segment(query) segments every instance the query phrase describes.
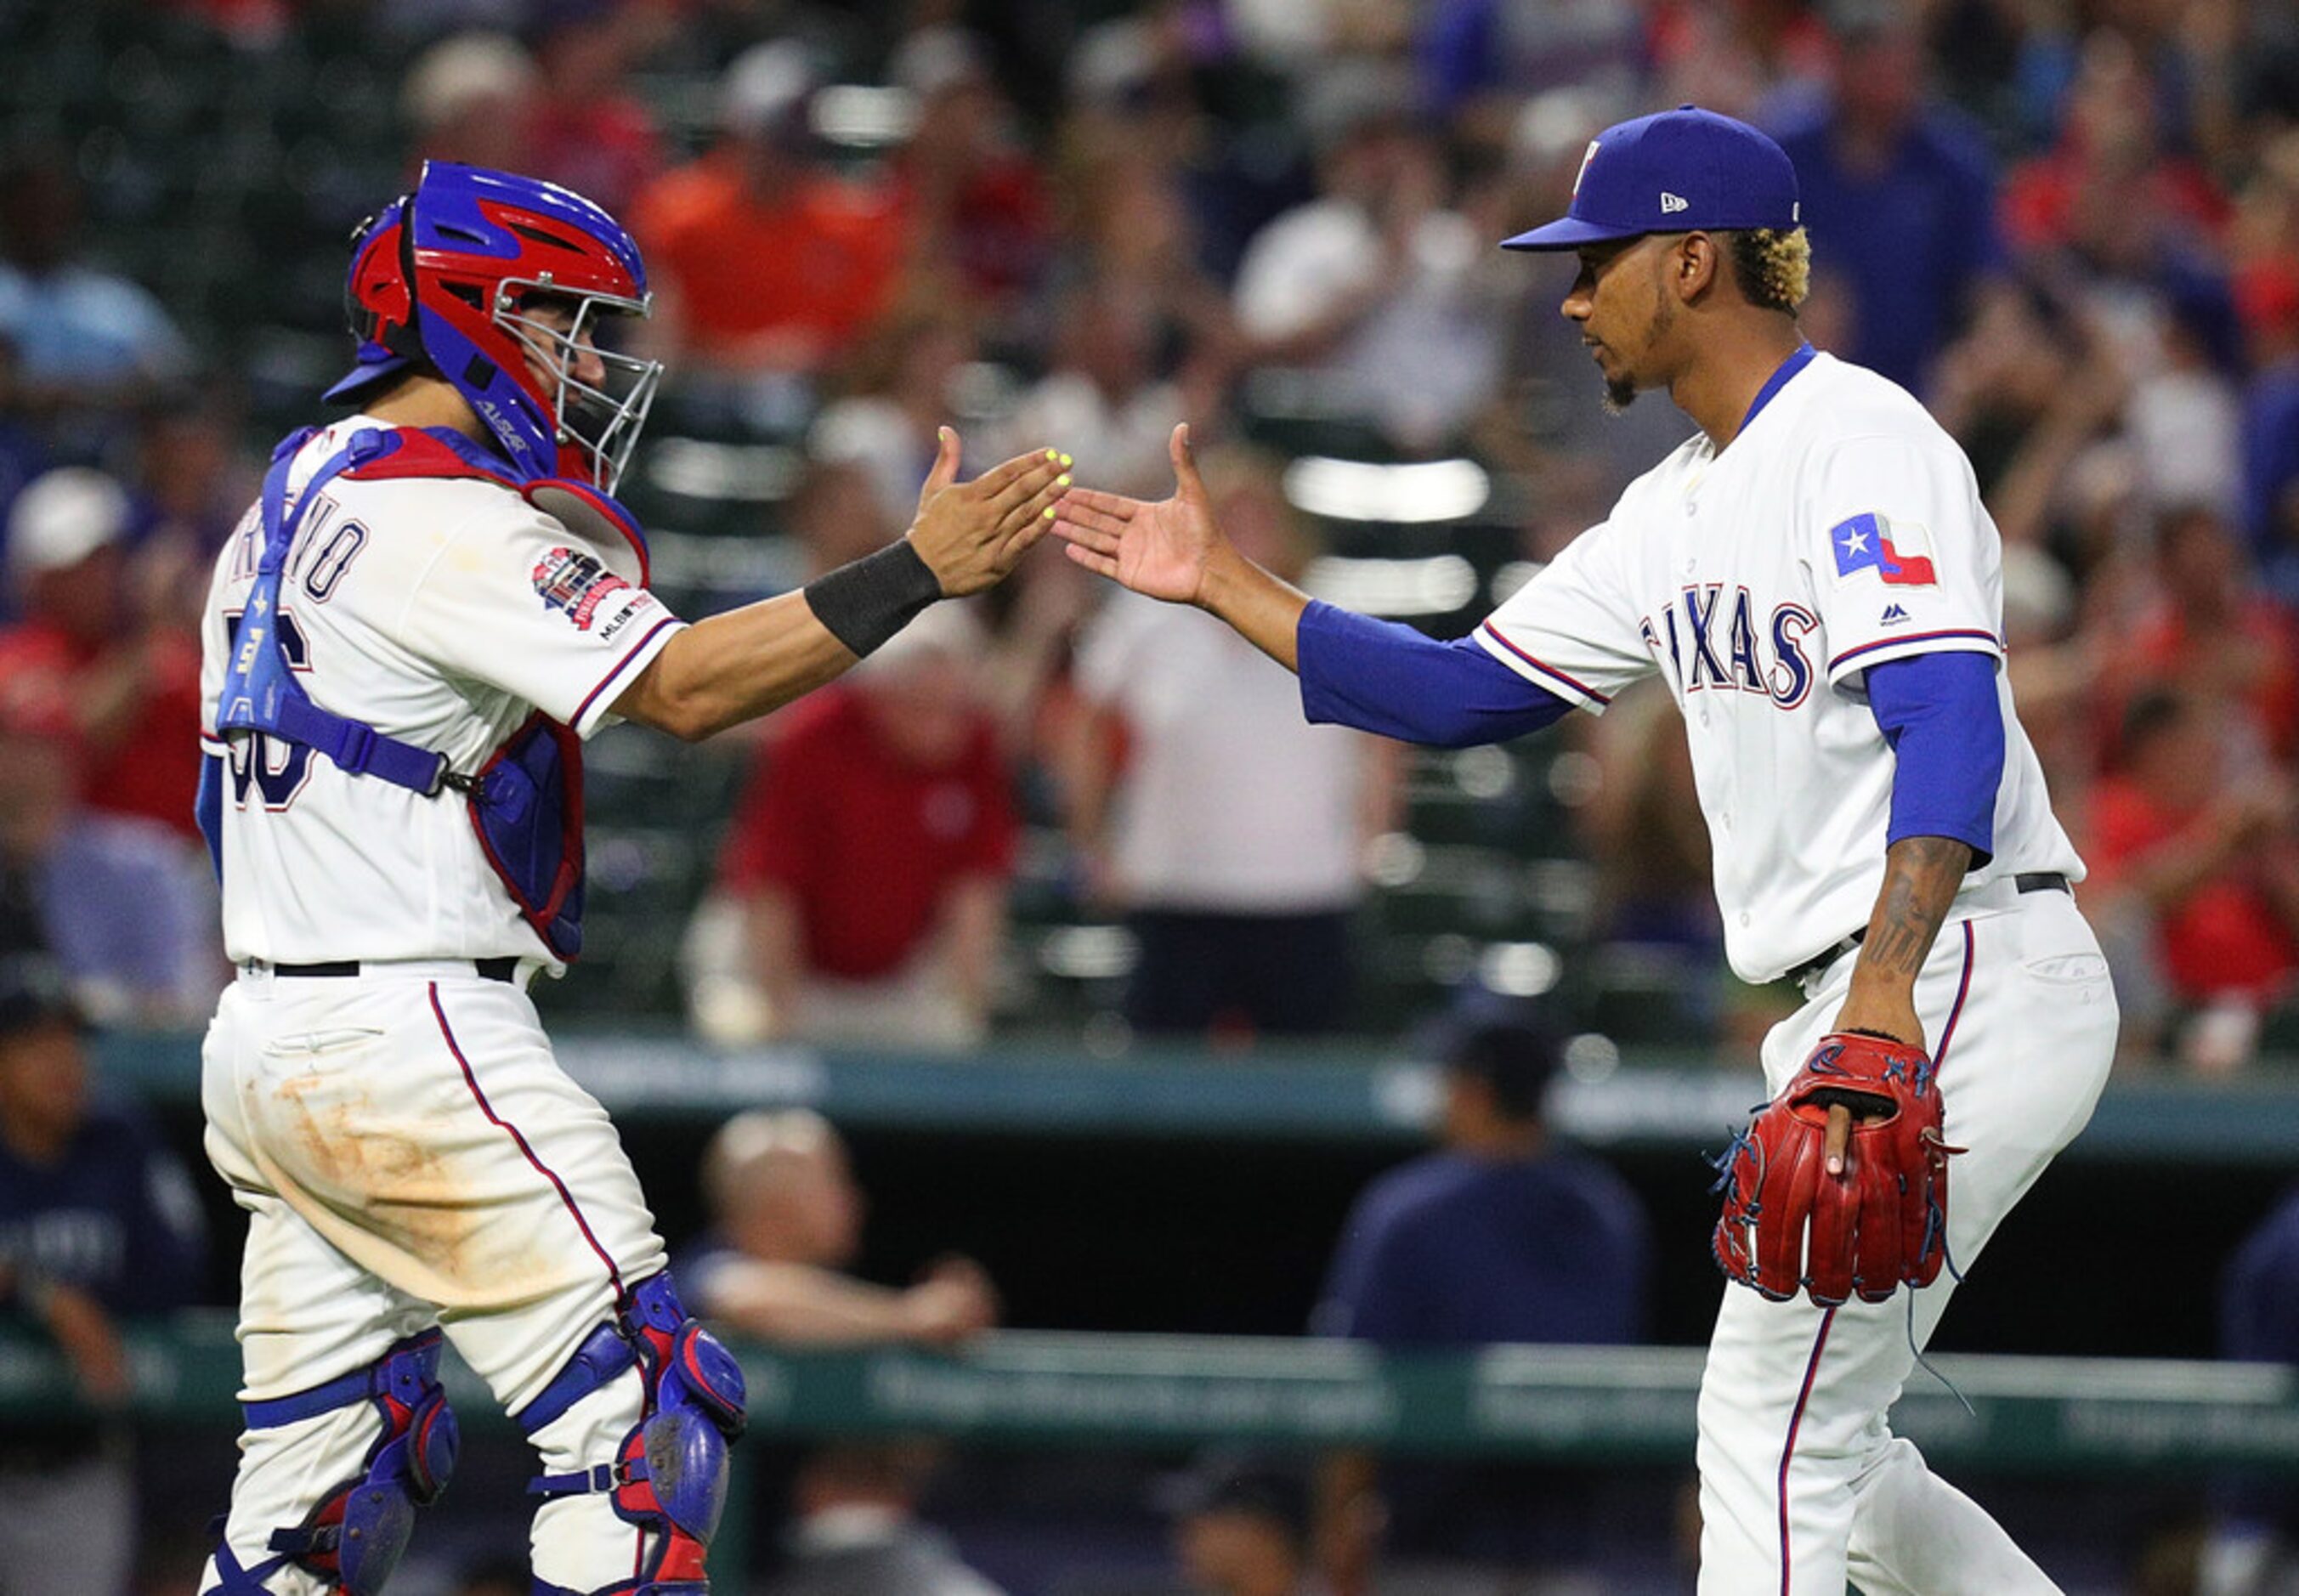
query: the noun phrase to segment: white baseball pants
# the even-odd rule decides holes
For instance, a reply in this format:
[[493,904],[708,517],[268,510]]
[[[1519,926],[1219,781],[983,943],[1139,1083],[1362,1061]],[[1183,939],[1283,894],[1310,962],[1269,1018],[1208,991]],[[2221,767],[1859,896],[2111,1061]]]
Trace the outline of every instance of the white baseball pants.
[[[2057,1588],[1978,1505],[1930,1472],[1915,1446],[1891,1434],[1885,1416],[1913,1368],[1908,1293],[1823,1311],[1804,1297],[1776,1303],[1737,1284],[1727,1289],[1711,1342],[1699,1402],[1702,1596],[1842,1596],[1849,1579],[1867,1596],[2024,1596]],[[2112,1065],[2118,1010],[2099,946],[2069,893],[2044,890],[1953,912],[1917,982],[1916,1002],[1939,1073],[1947,1142],[1970,1151],[1950,1163],[1948,1224],[1952,1263],[1968,1269],[2005,1214],[2089,1118]],[[1848,955],[1820,977],[1805,1005],[1768,1034],[1762,1052],[1768,1092],[1779,1093],[1836,1018],[1855,960]],[[1927,1342],[1953,1292],[1948,1273],[1914,1295],[1913,1344]]]
[[[245,973],[223,994],[206,1038],[203,1065],[207,1153],[252,1219],[243,1265],[240,1326],[246,1401],[289,1396],[369,1366],[396,1341],[436,1325],[513,1414],[542,1391],[586,1335],[613,1317],[619,1291],[662,1269],[666,1252],[606,1111],[559,1069],[531,1002],[519,986],[479,978],[468,962],[378,966],[353,977],[293,977]],[[273,1530],[297,1525],[333,1487],[355,1475],[382,1423],[364,1402],[243,1437],[226,1538],[244,1567],[265,1561]],[[585,1592],[632,1575],[640,1531],[615,1517],[602,1494],[555,1499],[537,1509],[531,1532],[535,1575]],[[629,1369],[533,1437],[545,1472],[566,1472],[606,1460],[642,1413],[642,1376]],[[274,1596],[317,1596],[321,1582],[291,1567],[266,1581]]]

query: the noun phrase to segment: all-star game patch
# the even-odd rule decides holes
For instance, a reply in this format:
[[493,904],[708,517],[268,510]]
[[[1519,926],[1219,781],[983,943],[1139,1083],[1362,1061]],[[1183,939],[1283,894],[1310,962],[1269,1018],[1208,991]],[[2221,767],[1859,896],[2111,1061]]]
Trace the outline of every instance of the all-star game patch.
[[599,609],[613,594],[629,589],[631,584],[608,571],[600,561],[589,554],[562,546],[553,548],[534,566],[531,575],[532,584],[548,609],[564,611],[578,629],[589,631]]

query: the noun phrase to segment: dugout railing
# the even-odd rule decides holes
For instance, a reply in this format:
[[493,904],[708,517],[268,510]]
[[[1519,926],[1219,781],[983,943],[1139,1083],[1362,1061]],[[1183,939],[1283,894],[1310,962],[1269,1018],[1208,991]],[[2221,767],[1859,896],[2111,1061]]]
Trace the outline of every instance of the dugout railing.
[[[707,1120],[753,1107],[811,1106],[849,1129],[977,1132],[1066,1137],[1122,1135],[1407,1145],[1423,1138],[1437,1115],[1439,1082],[1431,1064],[1353,1043],[1262,1048],[1249,1057],[1211,1055],[1202,1049],[1138,1047],[1108,1059],[1075,1046],[1014,1043],[962,1059],[788,1048],[720,1052],[674,1034],[573,1033],[555,1042],[560,1062],[621,1121]],[[2299,1170],[2299,1075],[2268,1068],[2249,1078],[2205,1084],[2167,1076],[2116,1078],[2086,1130],[2061,1160]],[[1587,1146],[1638,1151],[1717,1148],[1764,1094],[1754,1070],[1718,1068],[1686,1053],[1656,1049],[1597,1053],[1562,1080],[1551,1112],[1556,1126]],[[100,1052],[104,1074],[156,1104],[197,1107],[198,1039],[173,1034],[107,1036]]]
[[[1699,1350],[1498,1346],[1467,1354],[1398,1356],[1342,1342],[1001,1332],[949,1354],[896,1349],[792,1353],[741,1342],[754,1429],[763,1436],[928,1434],[963,1442],[1045,1447],[1173,1448],[1219,1441],[1305,1450],[1348,1446],[1399,1452],[1616,1464],[1690,1462]],[[2228,1467],[2299,1476],[2299,1372],[2280,1366],[1943,1354],[1937,1381],[1920,1373],[1894,1410],[1894,1425],[1939,1463],[1988,1472],[2055,1475],[2197,1474]],[[129,1327],[133,1392],[126,1415],[139,1424],[226,1427],[235,1424],[238,1359],[228,1314],[201,1310]],[[78,1402],[60,1357],[35,1338],[0,1334],[0,1419],[52,1419]],[[461,1420],[472,1433],[508,1434],[509,1424],[468,1370],[451,1356],[444,1374]],[[714,1565],[739,1588],[748,1525],[731,1514]]]

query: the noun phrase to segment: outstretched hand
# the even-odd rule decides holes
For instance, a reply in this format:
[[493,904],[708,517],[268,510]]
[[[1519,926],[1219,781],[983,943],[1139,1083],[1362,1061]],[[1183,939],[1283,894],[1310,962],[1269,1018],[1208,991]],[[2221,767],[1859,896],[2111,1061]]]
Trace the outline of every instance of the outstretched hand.
[[921,490],[917,515],[908,534],[913,547],[934,576],[944,596],[956,597],[980,592],[1002,579],[1052,524],[1055,503],[1069,483],[1069,457],[1053,449],[1034,450],[992,468],[970,482],[957,481],[962,445],[953,428],[941,428],[937,456]]
[[1146,596],[1174,603],[1192,603],[1201,602],[1208,565],[1223,541],[1191,449],[1187,422],[1175,427],[1169,445],[1176,478],[1175,494],[1162,501],[1151,503],[1074,486],[1060,495],[1052,530],[1067,543],[1066,553],[1075,562]]

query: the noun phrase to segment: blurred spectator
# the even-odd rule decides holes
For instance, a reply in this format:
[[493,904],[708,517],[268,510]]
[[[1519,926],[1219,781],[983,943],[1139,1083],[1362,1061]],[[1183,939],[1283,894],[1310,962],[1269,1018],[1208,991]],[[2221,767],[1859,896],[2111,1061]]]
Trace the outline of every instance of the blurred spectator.
[[2279,593],[2299,599],[2299,130],[2286,133],[2270,147],[2252,184],[2245,190],[2237,228],[2237,303],[2245,327],[2251,374],[2241,402],[2242,513],[2245,533]]
[[1498,143],[1526,98],[1564,86],[1618,95],[1632,92],[1643,47],[1646,19],[1630,0],[1585,0],[1580,4],[1548,6],[1511,5],[1503,0],[1433,0],[1415,9],[1414,50],[1424,108],[1473,136]]
[[[1072,776],[1071,830],[1094,894],[1125,910],[1141,948],[1125,1007],[1129,1022],[1146,1034],[1310,1035],[1346,1026],[1355,989],[1349,921],[1365,889],[1360,863],[1367,842],[1391,828],[1398,761],[1396,744],[1304,719],[1296,685],[1225,628],[1194,611],[1114,593],[1081,641],[1075,682],[1089,707]],[[1218,516],[1248,557],[1295,581],[1307,569],[1311,547],[1271,461],[1242,453],[1214,453],[1201,465]]]
[[2202,166],[2170,148],[2163,137],[2158,97],[2135,47],[2126,35],[2102,28],[2084,39],[2055,147],[2015,167],[2004,187],[2004,227],[2014,249],[2024,254],[2067,251],[2089,270],[2133,280],[2152,279],[2166,260],[2217,245],[2229,218],[2228,202]]
[[841,685],[793,713],[783,736],[768,750],[734,819],[722,855],[718,889],[741,905],[750,968],[761,991],[765,1035],[812,1042],[958,1051],[978,1043],[987,1030],[994,976],[1005,937],[1005,885],[1015,862],[1017,827],[996,724],[981,699],[979,628],[962,607],[944,604],[917,619]]
[[1652,61],[1639,110],[1690,103],[1753,121],[1761,121],[1765,96],[1787,90],[1809,92],[1827,79],[1832,49],[1824,21],[1825,6],[1764,1],[1720,6],[1699,0],[1662,0],[1649,8],[1647,46]]
[[[1560,1041],[1539,1013],[1473,993],[1440,1022],[1433,1038],[1442,1070],[1441,1148],[1382,1176],[1359,1197],[1344,1225],[1312,1327],[1322,1334],[1374,1342],[1387,1349],[1440,1350],[1500,1342],[1621,1344],[1643,1339],[1649,1276],[1649,1226],[1638,1198],[1607,1165],[1551,1142],[1543,1106],[1560,1061]],[[1320,1489],[1321,1543],[1343,1589],[1357,1590],[1377,1527],[1385,1524],[1384,1566],[1414,1567],[1433,1575],[1448,1564],[1555,1573],[1589,1553],[1587,1473],[1521,1466],[1390,1461],[1377,1468],[1370,1454],[1349,1454],[1330,1460]]]
[[401,87],[401,109],[411,137],[413,162],[438,159],[516,171],[527,171],[536,163],[528,133],[542,77],[531,55],[517,40],[502,33],[472,32],[452,35],[429,46],[412,62]]
[[0,634],[0,715],[62,730],[74,743],[82,780],[80,800],[94,810],[152,819],[193,840],[201,711],[197,642],[180,624],[182,586],[199,585],[186,550],[157,551],[140,560],[124,545],[133,509],[127,495],[113,479],[85,468],[62,468],[42,476],[19,496],[10,520],[6,571],[22,618]]
[[837,375],[842,395],[823,408],[807,434],[807,449],[819,459],[860,463],[870,474],[887,519],[906,528],[937,449],[939,428],[960,406],[957,391],[959,376],[977,353],[974,325],[963,309],[939,299],[920,299],[893,310],[872,328]]
[[806,463],[784,511],[791,531],[804,552],[804,569],[808,580],[884,547],[905,532],[908,522],[891,514],[868,467],[859,461],[815,458]]
[[676,1273],[688,1307],[735,1333],[789,1347],[901,1343],[939,1346],[959,1342],[994,1326],[1000,1309],[986,1272],[970,1259],[945,1257],[909,1288],[890,1288],[861,1281],[847,1273],[859,1253],[867,1200],[853,1176],[842,1140],[828,1122],[809,1110],[739,1113],[718,1129],[705,1153],[701,1179],[711,1226],[680,1259]]
[[61,1350],[82,1399],[95,1409],[0,1423],[0,1564],[10,1589],[112,1594],[126,1587],[137,1539],[129,1428],[110,1414],[129,1397],[132,1376],[120,1333],[120,1316],[162,1311],[189,1301],[203,1278],[206,1239],[203,1214],[187,1175],[134,1110],[93,1094],[80,1022],[57,971],[33,958],[0,960],[0,1288],[17,1321],[39,1330]]
[[1203,1460],[1175,1492],[1174,1541],[1185,1584],[1198,1596],[1324,1596],[1327,1589],[1312,1567],[1308,1493],[1304,1483],[1293,1471],[1251,1459],[1218,1454]]
[[[705,1151],[700,1176],[710,1226],[675,1261],[680,1288],[689,1309],[728,1332],[789,1348],[903,1344],[941,1348],[967,1341],[996,1326],[1001,1305],[984,1269],[971,1259],[945,1255],[907,1288],[883,1287],[850,1274],[861,1251],[867,1202],[837,1130],[811,1110],[738,1113],[720,1126]],[[930,1456],[899,1442],[803,1451],[768,1444],[753,1450],[753,1464],[766,1477],[754,1500],[763,1513],[751,1525],[757,1541],[771,1543],[788,1513],[787,1570],[794,1584],[772,1589],[794,1596],[978,1596],[938,1538],[917,1526],[910,1515]],[[900,1575],[922,1584],[871,1583]]]
[[[2291,1188],[2237,1249],[2222,1271],[2218,1318],[2220,1357],[2237,1361],[2281,1365],[2299,1364],[2299,1187]],[[2279,1596],[2299,1586],[2299,1494],[2287,1483],[2254,1475],[2221,1479],[2214,1487],[2216,1522],[2205,1549],[2196,1585],[2197,1596]]]
[[890,298],[902,244],[892,191],[840,177],[817,160],[807,115],[818,83],[804,46],[783,41],[757,46],[735,59],[719,82],[718,141],[707,154],[652,181],[640,197],[632,220],[660,285],[683,360],[737,373],[813,372],[845,350]]
[[1976,295],[2004,263],[1994,219],[1996,178],[1979,130],[1927,95],[1921,26],[1914,12],[1883,0],[1835,7],[1837,62],[1826,99],[1780,119],[1773,130],[1796,166],[1804,220],[1812,242],[1816,301],[1838,295],[1850,298],[1851,338],[1835,352],[1921,393],[1932,362],[1954,336]]
[[1492,243],[1448,205],[1447,176],[1438,144],[1417,124],[1409,84],[1366,62],[1344,62],[1330,67],[1305,89],[1300,112],[1317,146],[1320,197],[1278,217],[1255,236],[1240,267],[1234,295],[1238,324],[1262,362],[1312,368],[1321,375],[1320,402],[1372,422],[1399,446],[1418,452],[1443,446],[1498,388],[1501,331],[1509,303],[1478,292]]
[[1015,309],[1016,297],[1035,283],[1051,251],[1052,212],[1045,181],[1033,155],[1017,136],[1015,111],[1000,94],[975,39],[954,27],[930,27],[912,33],[897,47],[887,71],[891,80],[917,97],[919,121],[894,163],[912,269],[927,281],[946,281],[991,313]]
[[642,188],[663,166],[666,154],[652,112],[627,86],[627,75],[648,35],[650,8],[617,0],[539,0],[535,6],[534,55],[542,75],[527,128],[533,174],[563,184],[614,214],[624,214]]
[[[1177,231],[1193,245],[1196,265],[1215,283],[1232,281],[1249,239],[1271,218],[1309,196],[1310,184],[1275,84],[1253,65],[1227,53],[1223,36],[1204,26],[1208,13],[1181,5],[1165,5],[1100,23],[1080,33],[1068,62],[1069,114],[1062,130],[1071,155],[1087,162],[1120,154],[1138,155],[1184,204],[1186,224]],[[1145,242],[1160,248],[1177,235],[1161,201],[1157,212],[1143,214]],[[1076,196],[1110,201],[1120,195],[1101,188]],[[1098,228],[1089,220],[1083,231],[1117,235],[1122,227]],[[1127,212],[1100,206],[1114,222]]]
[[198,606],[204,596],[199,579],[178,579],[175,561],[186,561],[192,573],[203,573],[262,487],[262,475],[240,447],[240,411],[212,388],[196,392],[180,390],[157,395],[136,418],[136,472],[128,486],[136,503],[136,549],[143,567],[156,568],[182,586],[187,628],[198,627]]
[[54,151],[20,154],[0,168],[0,336],[12,344],[18,358],[17,377],[25,401],[40,411],[98,409],[130,401],[154,384],[181,376],[190,365],[187,341],[156,300],[143,287],[92,262],[81,253],[82,200],[78,179],[65,156]]
[[1189,412],[1179,387],[1155,376],[1156,312],[1146,296],[1118,282],[1088,281],[1063,295],[1054,320],[1051,370],[1023,394],[1003,428],[1009,454],[1052,438],[1091,465],[1091,479],[1112,492],[1161,498],[1170,479],[1167,444],[1172,430]]
[[1589,742],[1601,775],[1592,799],[1578,811],[1598,877],[1594,929],[1616,960],[1637,960],[1656,971],[1631,987],[1639,1036],[1675,1029],[1693,1038],[1712,1035],[1723,966],[1722,924],[1712,883],[1710,841],[1698,805],[1688,739],[1672,700],[1655,684],[1620,694],[1593,728]]
[[1002,1596],[999,1588],[965,1565],[946,1536],[917,1521],[917,1506],[941,1455],[933,1442],[826,1446],[801,1465],[793,1489],[795,1522],[788,1533],[788,1560],[780,1573],[759,1587],[762,1596]]
[[[18,354],[12,337],[0,333],[0,561],[4,561],[6,529],[16,498],[25,487],[51,464],[46,446],[23,419]],[[14,619],[16,613],[15,598],[9,583],[0,582],[0,623]]]
[[[1201,211],[1222,179],[1195,168],[1212,136],[1170,47],[1161,53],[1150,24],[1131,20],[1106,23],[1083,38],[1072,59],[1072,104],[1058,133],[1058,197],[1062,230],[1049,276],[1058,294],[1036,297],[1051,305],[1051,320],[1030,336],[1062,360],[1067,304],[1071,295],[1090,295],[1125,305],[1141,321],[1153,369],[1188,393],[1190,413],[1210,414],[1223,401],[1240,351],[1228,294],[1210,262]],[[1255,231],[1268,213],[1257,212],[1240,227]],[[1242,237],[1229,250],[1232,262],[1244,245]]]
[[2224,1071],[2246,1060],[2254,1046],[2259,1012],[2287,993],[2299,957],[2299,817],[2288,776],[2274,769],[2240,777],[2229,768],[2221,726],[2195,699],[2159,688],[2135,698],[2123,719],[2121,769],[2098,784],[2091,805],[2092,838],[2085,850],[2103,919],[2137,910],[2154,920],[2153,952],[2176,1001],[2201,1012],[2185,1043],[2198,1068]]
[[160,1027],[195,1025],[211,1010],[226,973],[213,881],[206,857],[149,819],[93,812],[77,805],[72,752],[65,740],[0,719],[0,952],[53,951],[83,1009],[104,1021]]
[[2172,508],[2159,519],[2154,602],[2137,619],[2126,658],[2128,677],[2137,683],[2167,685],[2231,718],[2228,730],[2259,758],[2262,752],[2287,762],[2299,749],[2299,644],[2289,612],[2276,600],[2253,591],[2242,548],[2220,516],[2208,506]]

